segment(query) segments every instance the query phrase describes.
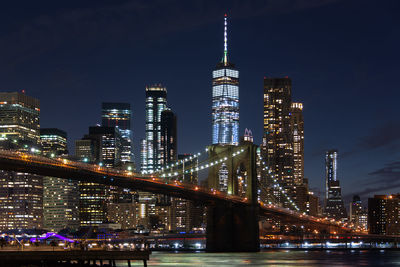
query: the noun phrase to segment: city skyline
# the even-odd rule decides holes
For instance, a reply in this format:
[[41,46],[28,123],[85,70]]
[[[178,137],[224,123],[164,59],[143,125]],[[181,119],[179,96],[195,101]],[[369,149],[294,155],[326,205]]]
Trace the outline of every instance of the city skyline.
[[[316,187],[323,188],[324,178],[324,168],[323,157],[325,150],[337,148],[343,157],[340,161],[339,174],[344,195],[352,195],[352,185],[369,178],[372,182],[377,181],[379,176],[369,175],[382,173],[383,182],[390,181],[390,173],[380,171],[387,164],[393,163],[389,167],[396,167],[394,160],[396,154],[392,155],[381,152],[374,156],[372,164],[361,164],[367,159],[361,152],[387,150],[388,147],[397,145],[398,138],[390,135],[377,141],[373,137],[377,138],[383,133],[385,128],[394,130],[398,126],[393,115],[388,114],[387,121],[372,124],[365,124],[371,120],[364,117],[374,116],[379,117],[383,114],[391,111],[390,99],[385,98],[388,107],[380,104],[381,109],[374,114],[370,109],[358,114],[359,110],[367,103],[355,105],[351,108],[342,108],[342,104],[351,103],[349,99],[356,97],[364,85],[358,85],[357,90],[349,91],[350,94],[344,97],[331,88],[341,85],[353,77],[347,77],[343,70],[338,71],[338,75],[345,76],[337,82],[331,85],[333,77],[326,74],[313,80],[312,75],[299,71],[301,67],[294,67],[295,62],[287,59],[295,53],[289,49],[285,52],[289,53],[285,59],[288,63],[274,67],[278,59],[274,58],[263,67],[257,66],[259,73],[249,74],[255,67],[246,67],[247,60],[242,54],[249,55],[243,48],[252,49],[252,44],[259,48],[268,43],[264,40],[245,44],[240,42],[240,37],[232,37],[234,55],[232,60],[241,67],[241,88],[245,88],[255,95],[251,99],[248,94],[241,96],[241,127],[239,134],[244,133],[244,128],[250,128],[254,134],[256,143],[261,143],[262,119],[261,115],[262,105],[258,99],[262,94],[262,75],[271,73],[275,76],[289,75],[293,82],[293,92],[295,99],[305,103],[305,176],[310,179],[311,188]],[[69,114],[63,114],[64,120],[59,122],[53,119],[51,113],[58,109],[53,107],[65,102],[63,98],[66,88],[60,85],[52,86],[53,80],[42,91],[41,84],[48,82],[53,78],[40,81],[31,76],[41,70],[36,70],[21,81],[15,78],[29,71],[16,65],[8,72],[13,72],[17,76],[5,78],[1,84],[3,90],[10,91],[21,89],[27,89],[27,94],[41,100],[42,108],[41,117],[42,127],[56,127],[67,131],[71,141],[81,137],[87,130],[87,125],[95,125],[99,120],[100,109],[90,110],[100,106],[100,102],[113,101],[128,102],[132,104],[134,121],[132,126],[135,133],[134,140],[135,148],[140,147],[139,142],[140,137],[144,137],[143,118],[144,86],[153,82],[161,82],[169,89],[169,100],[180,119],[178,130],[180,138],[179,153],[187,153],[200,151],[205,144],[210,144],[210,109],[209,105],[211,96],[209,72],[215,62],[215,55],[219,56],[221,51],[220,38],[222,13],[217,18],[199,26],[194,26],[194,32],[199,32],[209,40],[210,44],[205,50],[210,54],[206,59],[197,61],[203,70],[196,73],[196,81],[200,84],[193,90],[189,90],[193,84],[187,85],[173,81],[179,79],[179,72],[186,74],[185,66],[175,63],[174,70],[162,73],[167,62],[174,56],[179,55],[187,60],[187,56],[192,55],[188,50],[178,51],[181,46],[175,48],[168,42],[175,43],[182,38],[173,33],[167,36],[168,41],[152,40],[150,46],[155,47],[161,42],[162,52],[156,52],[154,56],[163,63],[152,73],[145,64],[144,70],[149,73],[140,81],[132,81],[128,78],[124,78],[124,83],[117,81],[122,75],[129,76],[127,72],[118,75],[111,69],[111,73],[115,78],[104,79],[97,76],[100,81],[107,81],[105,85],[100,87],[101,96],[95,95],[98,85],[90,85],[98,74],[110,69],[101,67],[86,77],[70,71],[64,58],[65,65],[59,69],[60,84],[63,80],[73,81],[70,90],[77,92],[87,89],[88,93],[82,92],[83,99],[87,104],[87,108],[81,105],[81,100],[66,102],[77,109],[70,113],[72,118],[68,118]],[[259,23],[265,15],[261,14],[257,16],[249,15],[245,18],[232,15],[231,24],[234,32],[233,36],[240,36],[252,25]],[[341,1],[337,1],[332,4],[323,5],[316,7],[306,7],[304,12],[313,14],[317,12],[326,13],[329,8],[340,9]],[[362,75],[358,82],[361,82],[363,75],[368,76],[372,69],[368,63],[366,68],[362,66],[352,74]],[[201,90],[201,94],[196,94],[196,100],[185,103],[181,103],[185,97]],[[198,145],[193,145],[185,136],[194,134],[199,140]],[[190,38],[195,37],[187,31],[179,29],[178,33]],[[76,123],[72,123],[78,113],[85,113]],[[47,98],[46,94],[59,93],[60,97]],[[195,125],[188,118],[191,113],[194,117],[194,121],[200,125]],[[394,193],[393,183],[388,185],[393,185],[384,193]],[[103,47],[107,51],[106,55],[112,58],[115,54]],[[368,189],[368,185],[364,184],[360,187],[360,191]],[[100,62],[117,62],[117,60],[103,59]],[[325,59],[330,58],[321,50],[317,49],[317,53],[323,53]],[[291,10],[292,14],[299,16],[299,10]],[[350,170],[355,166],[362,171],[357,172]],[[308,65],[310,73],[315,73],[315,69]],[[139,92],[127,97],[131,90]],[[276,53],[281,56],[285,53],[283,49]],[[118,90],[113,90],[113,83],[117,83]],[[274,45],[270,45],[269,49],[276,51]],[[199,129],[201,133],[194,133],[193,129]],[[300,52],[307,52],[305,47],[302,47]],[[391,79],[385,75],[386,81],[390,83]],[[284,44],[278,38],[275,43]],[[171,55],[162,54],[171,50]],[[310,84],[313,89],[304,89]],[[337,90],[343,94],[346,89]],[[370,196],[381,191],[373,191]],[[258,82],[250,83],[251,78]],[[113,96],[117,91],[120,97]],[[310,26],[310,22],[304,21],[306,25]],[[129,70],[127,63],[119,67],[125,66]],[[370,90],[364,93],[372,93],[370,84]],[[254,36],[250,33],[243,36]],[[77,128],[71,131],[72,125]],[[334,52],[342,51],[339,43],[339,50]],[[258,101],[256,105],[248,105]],[[348,119],[342,120],[346,114]],[[92,68],[88,62],[87,68]],[[330,63],[337,66],[337,62]],[[327,90],[320,90],[326,86]],[[49,103],[51,99],[56,103]],[[367,196],[361,194],[363,199]],[[304,42],[300,46],[306,46]],[[139,154],[135,149],[135,155]],[[331,103],[336,101],[335,106]],[[139,162],[137,156],[135,161]],[[266,55],[259,55],[265,58]],[[197,108],[200,112],[194,111]]]

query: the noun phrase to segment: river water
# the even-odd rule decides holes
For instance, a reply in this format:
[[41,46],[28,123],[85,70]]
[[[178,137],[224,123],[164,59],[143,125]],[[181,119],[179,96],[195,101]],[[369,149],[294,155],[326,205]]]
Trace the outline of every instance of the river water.
[[[269,250],[257,253],[206,253],[202,252],[196,253],[189,253],[181,252],[177,253],[169,252],[153,252],[150,256],[150,260],[147,266],[170,266],[189,267],[212,266],[225,267],[248,266],[400,266],[400,251],[369,250],[357,251],[359,250],[323,251],[306,251],[284,250]],[[116,266],[127,266],[127,262],[118,262]],[[133,265],[143,266],[143,262],[133,262]]]

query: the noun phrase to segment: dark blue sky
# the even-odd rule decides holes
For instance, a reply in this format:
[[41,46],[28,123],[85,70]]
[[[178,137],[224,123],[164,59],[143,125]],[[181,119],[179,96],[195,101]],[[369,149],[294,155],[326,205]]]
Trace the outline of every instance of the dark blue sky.
[[100,122],[100,106],[103,101],[130,102],[133,107],[133,128],[135,147],[144,135],[144,116],[145,86],[154,83],[161,83],[168,88],[168,104],[178,115],[179,151],[185,153],[201,151],[211,140],[211,72],[222,56],[223,44],[223,13],[229,14],[229,58],[240,69],[240,131],[244,132],[245,127],[252,129],[257,143],[261,143],[263,76],[288,76],[293,80],[293,100],[304,102],[305,132],[305,174],[310,180],[311,188],[322,190],[324,181],[324,150],[339,148],[339,177],[347,200],[354,193],[360,193],[363,198],[374,193],[395,193],[400,191],[400,145],[398,100],[400,96],[398,82],[400,70],[399,1],[337,0],[265,0],[227,1],[143,0],[136,1],[17,1],[9,7],[3,3],[0,9],[0,91],[12,91],[25,89],[27,94],[41,99],[41,127],[57,127],[68,132],[70,143],[86,134],[89,126]]

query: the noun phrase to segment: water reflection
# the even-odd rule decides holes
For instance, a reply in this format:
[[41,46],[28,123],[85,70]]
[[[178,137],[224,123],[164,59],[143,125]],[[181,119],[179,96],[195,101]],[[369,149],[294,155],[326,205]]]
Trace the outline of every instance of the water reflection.
[[[248,266],[277,266],[281,267],[286,266],[350,266],[400,266],[400,251],[391,251],[367,250],[361,251],[355,250],[337,251],[333,250],[327,251],[296,251],[288,250],[284,251],[280,250],[271,250],[258,253],[180,253],[153,252],[147,266],[176,266],[189,267],[212,266],[225,267]],[[132,265],[143,266],[143,262],[134,262]],[[126,262],[120,262],[117,266],[127,266]]]

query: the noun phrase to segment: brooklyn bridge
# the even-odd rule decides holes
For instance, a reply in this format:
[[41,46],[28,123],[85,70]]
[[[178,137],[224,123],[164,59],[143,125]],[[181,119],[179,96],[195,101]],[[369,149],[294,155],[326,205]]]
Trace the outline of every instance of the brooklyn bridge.
[[[287,195],[287,202],[293,205],[292,209],[287,208],[276,202],[272,196],[260,198],[260,192],[266,191],[257,174],[260,166],[265,170],[264,175],[270,175],[273,182],[273,187],[283,191],[282,187],[273,179],[273,175],[263,164],[257,153],[257,146],[251,143],[235,146],[222,146],[216,145],[208,146],[203,153],[208,157],[195,165],[185,164],[185,160],[181,160],[152,173],[137,173],[127,170],[113,169],[63,158],[49,158],[33,154],[7,150],[0,150],[0,170],[21,172],[113,186],[165,195],[190,200],[207,207],[206,247],[208,251],[260,251],[260,234],[259,225],[264,221],[274,221],[283,226],[291,225],[300,228],[309,233],[321,233],[343,235],[360,235],[360,233],[353,233],[351,229],[332,219],[312,216],[298,210],[293,201]],[[183,182],[182,176],[186,173],[207,169],[207,187]],[[227,190],[219,190],[218,172],[222,163],[228,168]],[[240,167],[245,170],[245,178],[238,182],[238,174],[234,171]],[[193,158],[200,157],[200,153],[192,155]]]

